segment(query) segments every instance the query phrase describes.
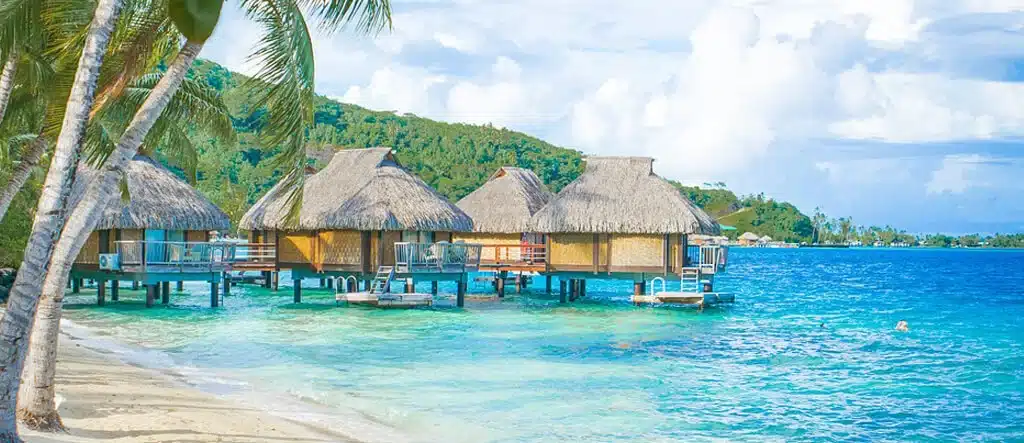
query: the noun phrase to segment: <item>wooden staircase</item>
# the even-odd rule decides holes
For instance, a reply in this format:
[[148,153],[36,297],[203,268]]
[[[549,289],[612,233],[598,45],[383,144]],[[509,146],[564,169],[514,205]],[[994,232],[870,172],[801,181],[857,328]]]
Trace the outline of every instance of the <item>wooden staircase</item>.
[[681,292],[691,292],[695,293],[702,292],[700,277],[700,268],[683,268],[680,275],[681,279]]
[[390,284],[394,279],[395,271],[393,266],[380,266],[374,279],[372,280],[370,288],[370,293],[379,295],[382,294],[388,294],[390,291]]

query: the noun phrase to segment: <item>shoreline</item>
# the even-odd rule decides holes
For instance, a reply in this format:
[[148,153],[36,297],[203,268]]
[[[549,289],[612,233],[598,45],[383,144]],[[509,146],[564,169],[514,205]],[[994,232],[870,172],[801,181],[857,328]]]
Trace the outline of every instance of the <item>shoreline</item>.
[[323,413],[320,419],[288,407],[295,399],[281,399],[255,392],[257,400],[251,401],[236,395],[222,395],[215,386],[205,389],[176,368],[169,357],[159,352],[140,348],[104,337],[97,337],[92,329],[64,320],[62,324],[56,383],[58,410],[69,433],[42,433],[21,428],[22,437],[28,442],[53,443],[85,443],[101,441],[136,442],[189,441],[246,442],[366,442],[407,440],[392,429],[372,429],[353,421],[351,415],[342,412],[335,415],[350,429],[335,429],[329,421],[335,414]]

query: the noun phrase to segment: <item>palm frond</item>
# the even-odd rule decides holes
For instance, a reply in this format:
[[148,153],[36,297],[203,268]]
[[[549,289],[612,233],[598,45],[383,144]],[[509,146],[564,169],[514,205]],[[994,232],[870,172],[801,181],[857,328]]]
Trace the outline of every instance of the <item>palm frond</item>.
[[319,18],[321,30],[329,32],[351,25],[359,32],[375,33],[385,29],[391,29],[392,24],[390,0],[300,0],[303,7],[315,17]]

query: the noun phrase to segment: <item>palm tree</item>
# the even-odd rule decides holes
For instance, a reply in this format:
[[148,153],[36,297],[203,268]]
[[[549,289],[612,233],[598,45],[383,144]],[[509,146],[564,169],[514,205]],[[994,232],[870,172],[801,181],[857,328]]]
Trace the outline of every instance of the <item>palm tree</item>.
[[[30,345],[22,379],[24,385],[20,391],[18,415],[19,420],[31,429],[55,431],[65,428],[56,410],[54,398],[54,383],[59,327],[62,314],[63,292],[74,257],[61,255],[58,249],[53,256],[40,299],[31,336]],[[221,100],[219,94],[202,80],[184,80],[181,90],[173,98],[146,138],[146,150],[142,153],[151,156],[157,146],[191,177],[195,176],[196,148],[184,134],[189,128],[200,129],[212,136],[232,144],[236,137],[227,107]],[[164,75],[149,73],[124,89],[124,93],[95,112],[90,127],[93,136],[88,136],[85,149],[87,157],[106,158],[114,148],[104,134],[107,129],[127,126],[127,122],[118,121],[126,116],[131,117],[132,113],[127,111],[138,109]]]
[[68,99],[62,125],[38,204],[32,231],[15,283],[11,289],[6,310],[0,323],[0,423],[0,441],[20,441],[17,431],[16,402],[24,358],[27,347],[27,335],[32,325],[38,299],[38,287],[46,274],[56,238],[63,226],[66,205],[69,197],[89,113],[92,106],[100,66],[121,8],[121,0],[97,0],[93,17],[85,36],[85,42]]
[[14,79],[19,59],[17,50],[12,50],[8,52],[6,60],[0,73],[0,123],[2,123],[10,96],[14,86]]
[[[253,58],[263,63],[254,81],[262,87],[256,88],[259,106],[266,107],[270,116],[265,143],[283,146],[282,164],[294,171],[305,166],[304,130],[312,125],[314,89],[312,44],[302,10],[317,15],[326,29],[339,28],[355,20],[361,30],[370,31],[390,25],[390,0],[242,0],[240,4],[248,15],[263,26],[266,34],[256,49]],[[168,69],[138,110],[111,154],[104,162],[98,177],[91,182],[81,200],[73,210],[61,235],[51,264],[54,274],[46,279],[55,292],[63,291],[71,263],[96,225],[105,203],[117,194],[119,181],[128,162],[136,154],[151,128],[181,84],[190,66],[200,52],[212,28],[197,38],[190,36]],[[40,354],[52,359],[56,354],[56,333],[40,343]],[[293,207],[296,211],[301,200],[301,178],[293,182]],[[52,405],[52,391],[48,391],[50,398],[48,403]]]

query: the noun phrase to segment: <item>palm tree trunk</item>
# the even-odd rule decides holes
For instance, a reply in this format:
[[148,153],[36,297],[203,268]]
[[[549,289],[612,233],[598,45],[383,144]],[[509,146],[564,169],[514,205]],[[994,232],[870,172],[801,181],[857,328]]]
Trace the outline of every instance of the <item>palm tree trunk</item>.
[[9,99],[14,86],[14,74],[15,76],[19,55],[17,49],[12,49],[8,56],[7,60],[0,74],[0,122],[4,121],[3,120]]
[[54,382],[63,296],[72,264],[109,203],[117,200],[120,180],[126,167],[138,151],[146,135],[178,89],[202,48],[202,44],[189,42],[181,50],[169,68],[137,112],[128,128],[122,136],[114,153],[108,158],[101,171],[89,185],[80,202],[74,207],[54,252],[49,273],[46,278],[30,343],[29,363],[23,375],[26,384],[18,414],[28,426],[37,424],[24,418],[46,418],[46,429],[62,429],[54,400]]
[[19,164],[12,173],[10,182],[6,184],[0,194],[0,222],[4,219],[5,214],[14,198],[24,185],[33,170],[38,164],[42,155],[45,151],[47,145],[45,137],[40,134],[29,146],[28,151],[23,154]]
[[61,130],[39,201],[33,227],[15,283],[10,292],[7,308],[0,323],[0,442],[21,442],[17,429],[16,404],[25,354],[28,346],[28,335],[32,325],[43,281],[46,274],[55,243],[66,219],[66,208],[79,158],[89,113],[93,102],[99,70],[122,5],[122,0],[98,0],[70,93]]

